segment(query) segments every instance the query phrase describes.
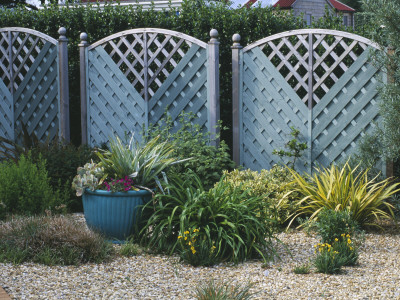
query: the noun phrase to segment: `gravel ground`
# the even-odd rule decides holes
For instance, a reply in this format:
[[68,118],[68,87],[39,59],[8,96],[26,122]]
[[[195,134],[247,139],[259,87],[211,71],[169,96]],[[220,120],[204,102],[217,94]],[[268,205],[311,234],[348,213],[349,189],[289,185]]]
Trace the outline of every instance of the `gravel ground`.
[[200,267],[196,268],[179,263],[176,257],[158,256],[144,254],[129,258],[119,257],[109,263],[101,264],[89,264],[76,267],[63,266],[51,267],[29,263],[17,266],[10,264],[0,264],[0,284],[13,299],[193,299],[195,286],[212,278],[227,281],[233,284],[251,282],[255,284],[251,291],[257,292],[255,299],[400,299],[400,234],[366,234],[364,244],[360,250],[359,266],[344,268],[342,274],[332,275],[312,273],[304,275],[293,274],[293,268],[297,265],[308,262],[314,251],[313,246],[319,241],[314,237],[297,231],[283,234],[278,235],[291,251],[292,257],[280,247],[281,260],[273,263],[267,268],[263,268],[261,261],[249,261],[237,266],[221,265],[209,268]]

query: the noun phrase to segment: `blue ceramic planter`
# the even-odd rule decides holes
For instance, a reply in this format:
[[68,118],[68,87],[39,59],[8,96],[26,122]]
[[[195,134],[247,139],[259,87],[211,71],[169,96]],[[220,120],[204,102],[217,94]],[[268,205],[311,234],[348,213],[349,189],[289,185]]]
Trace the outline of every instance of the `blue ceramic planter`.
[[152,198],[152,194],[148,191],[144,190],[137,191],[119,192],[114,193],[102,190],[91,191],[86,189],[82,196],[84,213],[88,227],[103,234],[104,235],[109,238],[119,240],[125,240],[134,233],[134,227],[140,217],[138,207],[144,204]]

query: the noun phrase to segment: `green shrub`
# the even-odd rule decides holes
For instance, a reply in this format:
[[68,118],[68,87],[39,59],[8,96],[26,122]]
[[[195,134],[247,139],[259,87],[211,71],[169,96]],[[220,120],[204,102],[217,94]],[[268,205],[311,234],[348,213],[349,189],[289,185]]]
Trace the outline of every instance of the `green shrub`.
[[141,231],[141,242],[151,249],[171,252],[176,251],[179,241],[178,237],[189,228],[198,228],[207,239],[208,250],[211,245],[215,245],[215,263],[225,260],[237,263],[251,257],[260,256],[265,260],[275,253],[272,243],[273,235],[272,230],[265,221],[268,217],[264,215],[259,197],[251,196],[237,188],[228,190],[222,181],[208,191],[204,190],[200,177],[193,175],[184,180],[177,177],[173,178],[166,194],[156,195],[155,203],[149,202],[145,207],[149,215],[148,220]]
[[134,240],[129,240],[122,244],[120,249],[119,251],[120,255],[128,257],[135,256],[141,253],[142,251],[139,246],[132,241]]
[[318,215],[318,218],[315,223],[314,226],[317,232],[321,237],[322,243],[327,243],[332,244],[336,239],[340,238],[342,234],[349,234],[351,237],[358,229],[358,225],[351,217],[351,212],[345,211],[336,211],[331,209],[323,208]]
[[310,267],[310,265],[306,264],[301,264],[303,265],[299,265],[294,268],[293,271],[296,274],[309,274],[311,270]]
[[341,211],[345,210],[350,212],[352,219],[362,226],[365,225],[376,225],[376,221],[382,218],[392,218],[393,214],[392,210],[393,206],[389,203],[386,200],[399,191],[398,187],[399,183],[393,184],[389,178],[382,181],[369,180],[368,175],[368,169],[357,174],[357,168],[351,168],[348,162],[342,167],[333,165],[329,168],[316,169],[313,175],[307,174],[303,176],[292,170],[291,171],[297,185],[294,189],[301,194],[302,198],[299,202],[299,207],[292,219],[293,220],[300,215],[310,215],[310,221],[317,217],[323,208],[325,208]]
[[348,266],[353,266],[357,264],[359,255],[358,252],[358,248],[353,241],[350,234],[346,234],[342,233],[340,237],[335,239],[332,243],[332,251],[336,251],[343,261],[343,265]]
[[50,180],[49,182],[53,189],[54,190],[59,190],[64,193],[68,194],[69,201],[66,203],[68,211],[73,212],[79,212],[83,211],[82,200],[76,196],[74,191],[71,188],[71,184],[79,166],[83,165],[92,159],[97,160],[92,149],[86,145],[76,146],[71,143],[64,143],[56,140],[51,143],[39,143],[31,149],[33,161],[38,162],[40,156],[46,160],[46,169]]
[[[230,170],[235,166],[234,162],[231,160],[228,147],[224,141],[221,141],[218,147],[210,146],[210,134],[202,131],[199,125],[191,124],[195,119],[194,113],[188,113],[182,112],[177,123],[173,124],[171,117],[169,115],[165,115],[158,124],[151,125],[146,133],[147,139],[160,135],[162,140],[168,140],[174,145],[175,155],[182,159],[191,158],[191,159],[180,164],[176,165],[171,168],[171,173],[179,174],[181,176],[185,176],[189,173],[195,173],[202,179],[204,188],[211,188],[221,177],[223,170]],[[173,131],[177,126],[178,130]]]
[[251,287],[252,289],[253,284],[249,283],[244,285],[240,285],[234,286],[231,284],[223,282],[216,282],[213,280],[209,280],[208,282],[200,284],[196,287],[195,294],[195,299],[200,300],[229,300],[233,299],[238,300],[247,300],[252,298],[256,294],[250,292]]
[[2,204],[0,207],[0,218],[4,218],[8,214],[25,214],[30,215],[42,213],[47,209],[53,209],[65,203],[68,199],[67,195],[62,194],[58,191],[54,192],[50,184],[50,180],[47,174],[45,161],[39,157],[36,163],[32,160],[31,154],[27,156],[22,155],[19,159],[17,163],[7,161],[0,163],[0,192]]
[[342,267],[345,263],[344,258],[339,255],[338,251],[333,250],[330,244],[325,243],[316,245],[316,251],[317,255],[314,259],[314,265],[319,273],[331,274],[335,274],[340,273]]
[[75,265],[88,262],[93,262],[97,263],[108,260],[113,252],[113,247],[100,236],[93,232],[87,230],[77,222],[70,218],[62,216],[42,216],[38,217],[18,217],[6,222],[0,222],[0,262],[10,262],[14,263],[33,262],[49,265]]
[[290,193],[294,187],[288,184],[293,181],[293,177],[286,167],[276,165],[270,170],[261,170],[261,172],[246,170],[239,170],[237,169],[231,172],[224,172],[224,179],[221,184],[225,184],[228,191],[230,188],[238,189],[243,192],[247,191],[250,196],[260,197],[264,210],[264,214],[268,215],[268,220],[272,220],[276,223],[280,225],[284,224],[287,219],[297,208],[297,201],[299,197],[299,193],[295,192]]

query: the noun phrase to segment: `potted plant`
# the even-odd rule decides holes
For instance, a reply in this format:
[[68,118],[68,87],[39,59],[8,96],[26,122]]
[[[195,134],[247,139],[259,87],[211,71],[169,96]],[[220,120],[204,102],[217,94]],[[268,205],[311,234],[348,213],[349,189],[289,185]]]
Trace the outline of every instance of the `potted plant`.
[[88,227],[101,232],[106,236],[113,239],[124,240],[134,233],[134,228],[140,217],[139,207],[151,199],[156,187],[160,185],[158,178],[168,166],[182,161],[173,156],[173,146],[166,141],[160,143],[160,136],[155,137],[143,145],[133,141],[133,135],[128,144],[124,144],[118,137],[110,141],[110,150],[97,150],[96,154],[101,162],[97,163],[87,163],[84,167],[80,167],[73,181],[72,185],[78,196],[82,195],[84,214]]

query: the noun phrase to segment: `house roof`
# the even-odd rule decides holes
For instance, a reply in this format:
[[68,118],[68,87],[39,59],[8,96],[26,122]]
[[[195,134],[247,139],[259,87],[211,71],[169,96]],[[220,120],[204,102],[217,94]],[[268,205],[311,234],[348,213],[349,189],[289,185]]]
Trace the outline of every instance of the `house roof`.
[[[339,11],[355,12],[356,11],[352,8],[336,0],[326,0],[330,2],[333,7]],[[276,7],[278,6],[281,8],[286,9],[290,9],[296,0],[279,0],[272,6]]]

